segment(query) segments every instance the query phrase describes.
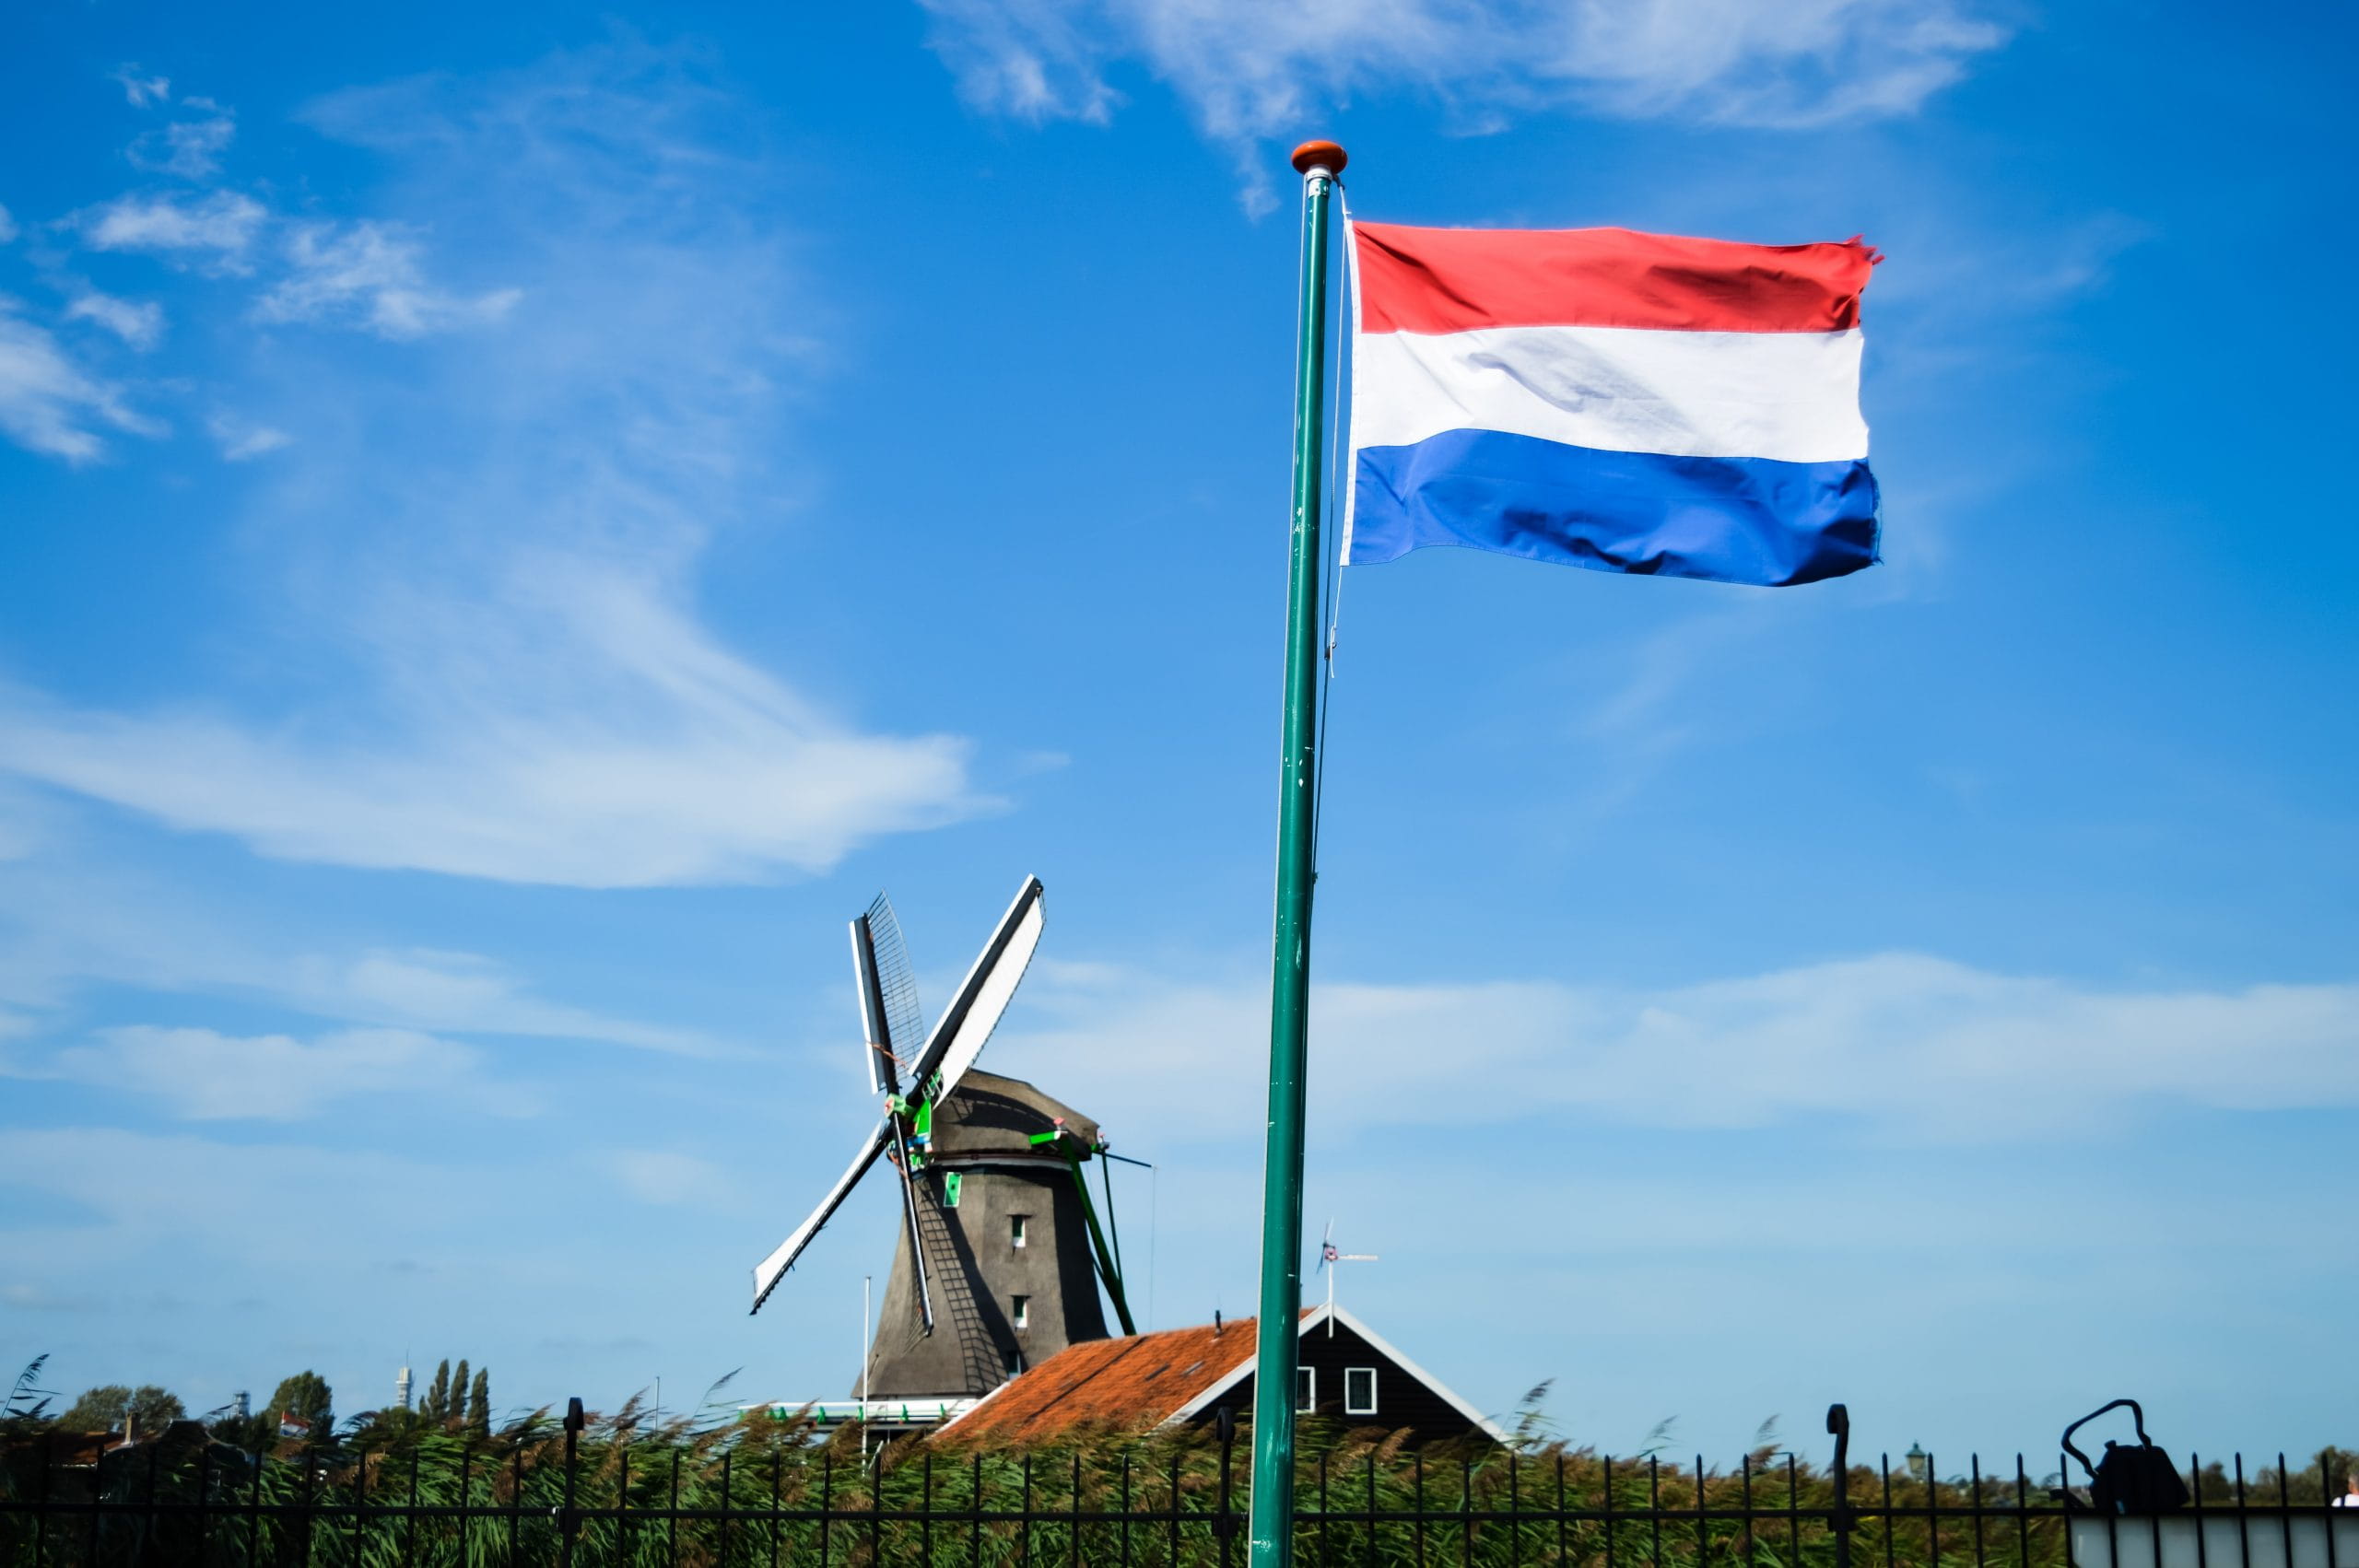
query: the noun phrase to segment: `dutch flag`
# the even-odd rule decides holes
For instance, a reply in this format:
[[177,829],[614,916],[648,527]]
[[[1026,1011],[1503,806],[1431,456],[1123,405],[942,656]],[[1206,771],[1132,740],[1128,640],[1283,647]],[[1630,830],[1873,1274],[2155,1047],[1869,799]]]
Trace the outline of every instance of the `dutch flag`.
[[1879,257],[1859,241],[1771,247],[1620,230],[1476,230],[1351,224],[1356,314],[1344,558],[1351,565],[1387,561],[1426,545],[1454,544],[1613,571],[1773,586],[1849,574],[1878,559],[1878,499],[1860,405],[1860,297]]

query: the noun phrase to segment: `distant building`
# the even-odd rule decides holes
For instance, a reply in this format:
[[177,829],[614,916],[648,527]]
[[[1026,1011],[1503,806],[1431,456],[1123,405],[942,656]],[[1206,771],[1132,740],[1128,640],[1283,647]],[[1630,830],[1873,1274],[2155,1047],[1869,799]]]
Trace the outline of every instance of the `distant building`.
[[[1014,1377],[943,1424],[944,1435],[1020,1444],[1055,1439],[1080,1426],[1140,1429],[1208,1425],[1223,1407],[1250,1421],[1258,1335],[1255,1320],[1245,1320],[1076,1343]],[[1504,1431],[1341,1306],[1307,1308],[1299,1319],[1297,1410],[1349,1425],[1411,1431],[1415,1444],[1473,1435],[1505,1442]]]
[[972,1398],[896,1398],[878,1397],[864,1401],[858,1399],[811,1401],[800,1405],[783,1401],[739,1407],[745,1412],[765,1410],[780,1422],[804,1417],[822,1432],[846,1425],[861,1427],[872,1437],[886,1438],[934,1430],[975,1407],[979,1401]]

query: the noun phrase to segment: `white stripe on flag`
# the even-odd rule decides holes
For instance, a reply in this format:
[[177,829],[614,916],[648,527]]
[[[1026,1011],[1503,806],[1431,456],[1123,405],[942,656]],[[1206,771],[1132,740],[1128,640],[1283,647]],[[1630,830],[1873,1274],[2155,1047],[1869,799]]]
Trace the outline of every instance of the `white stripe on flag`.
[[1362,333],[1356,338],[1351,421],[1353,448],[1408,445],[1454,428],[1493,430],[1601,450],[1689,456],[1766,458],[1799,462],[1856,460],[1867,455],[1868,431],[1858,407],[1861,334],[1855,329],[1825,333],[1684,332],[1575,326],[1486,328],[1448,334]]

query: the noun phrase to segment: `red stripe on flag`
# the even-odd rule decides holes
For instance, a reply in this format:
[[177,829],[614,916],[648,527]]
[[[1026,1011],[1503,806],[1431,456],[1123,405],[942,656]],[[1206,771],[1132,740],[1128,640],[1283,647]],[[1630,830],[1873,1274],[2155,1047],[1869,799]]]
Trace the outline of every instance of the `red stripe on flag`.
[[1876,256],[1860,240],[1772,247],[1611,228],[1560,230],[1461,229],[1356,222],[1362,332],[1439,333],[1494,327],[1573,325],[1709,332],[1812,333],[1849,329],[1859,324],[1859,298]]

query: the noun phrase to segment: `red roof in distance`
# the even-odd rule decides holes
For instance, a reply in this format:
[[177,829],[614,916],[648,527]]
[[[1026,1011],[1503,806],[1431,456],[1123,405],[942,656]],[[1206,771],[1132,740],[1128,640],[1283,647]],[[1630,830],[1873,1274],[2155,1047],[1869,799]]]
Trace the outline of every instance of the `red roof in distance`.
[[1252,1363],[1258,1345],[1255,1319],[1245,1319],[1074,1344],[1010,1380],[942,1431],[945,1438],[986,1437],[1006,1443],[1051,1439],[1086,1425],[1145,1430],[1171,1419],[1213,1385]]

